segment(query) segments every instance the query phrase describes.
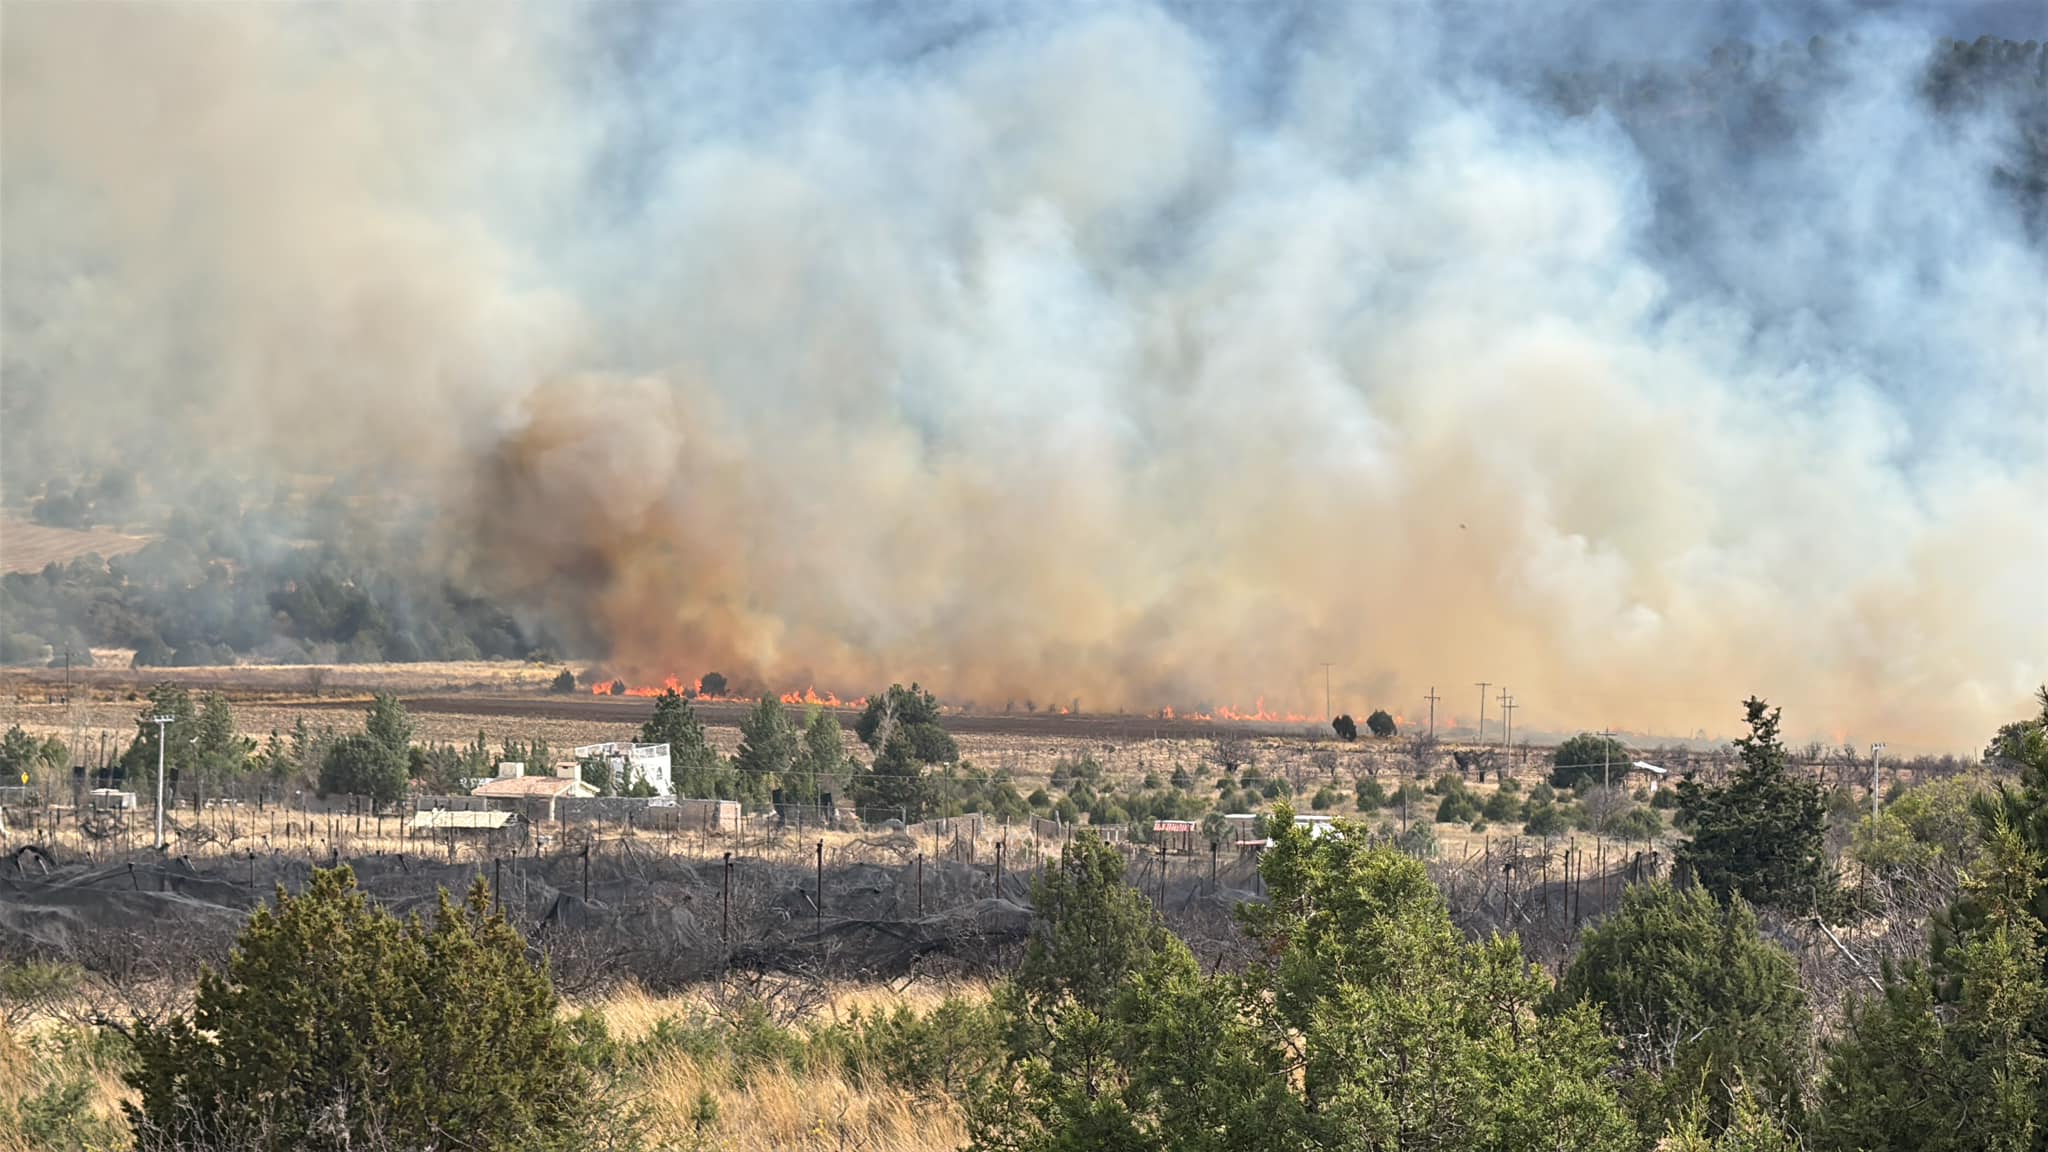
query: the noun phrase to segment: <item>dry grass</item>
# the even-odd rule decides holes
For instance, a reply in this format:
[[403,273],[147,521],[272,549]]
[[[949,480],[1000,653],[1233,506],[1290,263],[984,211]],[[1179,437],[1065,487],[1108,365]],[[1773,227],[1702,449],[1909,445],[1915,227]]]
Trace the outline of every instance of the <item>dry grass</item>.
[[149,542],[149,538],[98,530],[83,531],[46,526],[9,517],[0,517],[0,572],[40,572],[49,562],[65,563],[88,554],[110,557],[138,550]]
[[[681,1051],[659,1051],[622,1086],[618,1103],[641,1108],[652,1149],[714,1148],[742,1152],[788,1149],[868,1149],[877,1152],[935,1152],[962,1147],[966,1131],[957,1107],[948,1102],[862,1081],[827,1062],[796,1070],[778,1065],[743,1069],[726,1053],[702,1057]],[[105,1147],[126,1146],[121,1104],[135,1098],[114,1069],[82,1056],[64,1026],[42,1021],[13,1033],[0,1029],[0,1152],[32,1152],[39,1147],[23,1117],[23,1105],[68,1077],[85,1080],[91,1129],[105,1137]],[[658,998],[629,988],[587,1007],[602,1015],[615,1039],[625,1045],[645,1040],[664,1019],[707,1019],[719,1010],[712,991]],[[878,985],[834,985],[810,1017],[814,1023],[835,1023],[856,1010],[867,1013],[905,1006],[924,1012],[950,995],[985,996],[980,986],[924,984],[901,992]]]
[[[15,1032],[0,1027],[0,1152],[38,1152],[52,1146],[91,1149],[126,1148],[131,1143],[121,1105],[136,1098],[111,1063],[90,1051],[79,1032],[43,1021]],[[49,1123],[40,1116],[54,1092],[61,1092],[67,1084],[82,1081],[85,1091],[83,1119],[62,1132],[51,1132]]]
[[[879,1152],[921,1152],[961,1148],[966,1137],[963,1120],[955,1104],[864,1081],[828,1060],[797,1071],[780,1065],[742,1069],[726,1052],[704,1058],[681,1050],[659,1053],[639,1075],[652,1146],[759,1152],[781,1149],[873,1149]],[[835,1024],[855,1012],[869,1014],[905,1006],[923,1013],[952,996],[982,997],[987,991],[979,986],[925,984],[901,991],[874,984],[835,984],[806,1022]],[[653,997],[627,989],[596,1005],[616,1039],[628,1043],[644,1040],[664,1019],[708,1019],[721,1009],[711,990],[671,997]]]

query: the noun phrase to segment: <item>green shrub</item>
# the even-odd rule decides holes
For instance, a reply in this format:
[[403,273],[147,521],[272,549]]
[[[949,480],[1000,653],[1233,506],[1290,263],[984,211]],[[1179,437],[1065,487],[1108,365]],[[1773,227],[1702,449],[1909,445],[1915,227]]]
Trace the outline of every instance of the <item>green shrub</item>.
[[1388,801],[1388,796],[1383,786],[1375,779],[1365,779],[1357,782],[1355,789],[1355,803],[1361,813],[1373,813],[1385,806]]
[[530,965],[520,936],[495,913],[481,879],[462,905],[443,896],[432,924],[399,920],[365,900],[346,867],[318,871],[297,897],[280,890],[274,907],[259,909],[242,932],[225,972],[202,971],[192,1014],[135,1029],[136,1066],[126,1077],[141,1099],[127,1108],[140,1148],[335,1149],[356,1145],[457,1146],[551,1150],[593,1147],[618,1134],[602,1115],[574,1033],[556,1018],[556,998],[545,971]]
[[1524,820],[1524,831],[1527,835],[1547,838],[1561,834],[1568,829],[1569,822],[1565,813],[1552,803],[1531,806]]
[[1632,759],[1624,745],[1616,739],[1582,732],[1559,745],[1553,755],[1553,766],[1549,781],[1556,789],[1574,788],[1585,783],[1601,784],[1604,775],[1617,779],[1624,775]]
[[1468,794],[1461,791],[1443,796],[1434,817],[1437,823],[1468,823],[1480,815],[1479,807]]
[[1324,785],[1315,792],[1311,799],[1311,807],[1314,811],[1323,812],[1335,806],[1339,800],[1339,795],[1335,789],[1328,785]]
[[1482,807],[1482,812],[1487,820],[1495,822],[1506,822],[1514,820],[1520,815],[1520,805],[1514,796],[1503,789],[1489,796]]
[[1555,1011],[1586,1001],[1598,1010],[1642,1076],[1629,1088],[1649,1131],[1658,1130],[1702,1104],[1715,1129],[1729,1122],[1743,1091],[1753,1092],[1781,1117],[1798,1116],[1810,1024],[1793,956],[1761,936],[1753,912],[1738,899],[1725,908],[1703,889],[1656,883],[1627,888],[1618,909],[1590,930],[1550,1002]]

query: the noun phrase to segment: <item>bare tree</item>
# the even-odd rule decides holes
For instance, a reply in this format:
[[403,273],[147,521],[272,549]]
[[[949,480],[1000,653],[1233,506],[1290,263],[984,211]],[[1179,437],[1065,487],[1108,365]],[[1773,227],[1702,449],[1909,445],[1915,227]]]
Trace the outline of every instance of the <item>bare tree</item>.
[[1225,773],[1234,774],[1241,768],[1253,763],[1255,758],[1252,743],[1240,733],[1222,733],[1213,738],[1207,753],[1207,759],[1221,768]]

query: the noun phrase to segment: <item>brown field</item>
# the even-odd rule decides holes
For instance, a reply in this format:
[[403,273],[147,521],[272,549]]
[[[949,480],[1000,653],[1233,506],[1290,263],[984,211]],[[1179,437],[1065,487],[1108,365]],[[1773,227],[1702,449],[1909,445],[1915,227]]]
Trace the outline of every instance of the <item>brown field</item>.
[[81,531],[40,525],[10,517],[0,517],[0,572],[38,572],[51,562],[63,563],[88,554],[110,557],[137,550],[149,542],[149,537],[127,535],[101,530]]

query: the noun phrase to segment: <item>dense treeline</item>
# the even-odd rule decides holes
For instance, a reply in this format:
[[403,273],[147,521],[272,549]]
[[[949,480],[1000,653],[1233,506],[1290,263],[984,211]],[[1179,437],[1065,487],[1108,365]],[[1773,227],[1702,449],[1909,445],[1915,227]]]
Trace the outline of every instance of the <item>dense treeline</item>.
[[432,535],[433,525],[410,520],[402,509],[330,486],[313,497],[282,489],[265,502],[247,503],[235,488],[212,484],[172,507],[159,507],[134,495],[134,482],[109,472],[82,495],[58,482],[34,505],[37,517],[74,526],[101,524],[157,532],[160,537],[135,553],[105,559],[90,555],[33,573],[0,577],[0,663],[89,662],[90,647],[133,648],[138,666],[184,666],[227,663],[239,658],[318,663],[527,657],[540,651],[546,636],[456,577],[446,554],[418,542]]

